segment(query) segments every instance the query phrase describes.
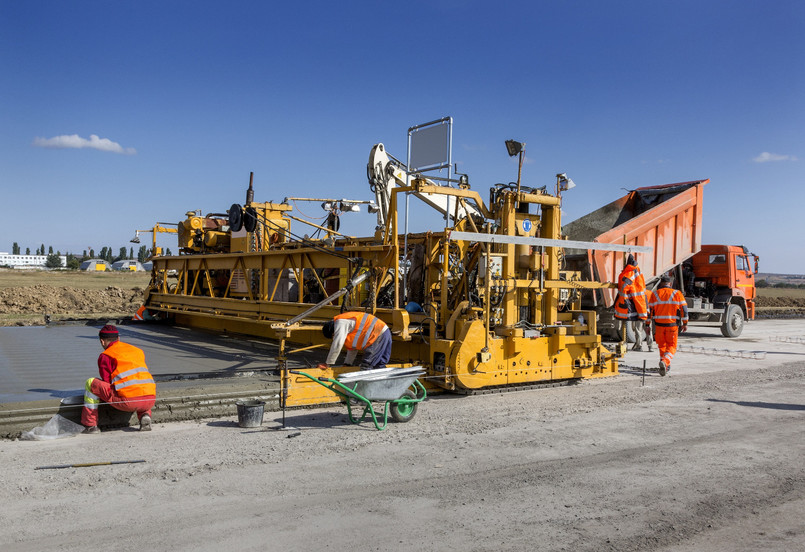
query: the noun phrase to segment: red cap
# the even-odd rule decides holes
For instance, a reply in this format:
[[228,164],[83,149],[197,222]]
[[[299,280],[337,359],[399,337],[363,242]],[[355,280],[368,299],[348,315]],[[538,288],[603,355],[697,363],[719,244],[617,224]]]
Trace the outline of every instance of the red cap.
[[106,337],[118,337],[119,333],[117,327],[114,325],[109,324],[100,329],[99,337],[103,338]]

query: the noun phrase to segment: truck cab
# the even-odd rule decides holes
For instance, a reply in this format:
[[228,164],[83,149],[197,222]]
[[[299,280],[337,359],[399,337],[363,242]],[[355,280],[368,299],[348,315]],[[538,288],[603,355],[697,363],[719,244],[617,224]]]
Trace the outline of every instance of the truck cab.
[[[714,245],[703,245],[700,251],[683,265],[682,276],[684,287],[683,292],[688,299],[688,304],[691,320],[698,320],[716,322],[713,318],[714,311],[720,313],[721,331],[727,337],[737,337],[741,332],[745,320],[753,320],[755,316],[755,275],[758,269],[758,257],[742,246]],[[754,259],[751,264],[750,257]]]

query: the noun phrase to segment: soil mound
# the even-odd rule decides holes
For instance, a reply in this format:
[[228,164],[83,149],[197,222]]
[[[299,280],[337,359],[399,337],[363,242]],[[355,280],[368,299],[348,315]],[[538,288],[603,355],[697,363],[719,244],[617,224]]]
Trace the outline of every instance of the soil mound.
[[[0,289],[0,314],[13,315],[67,315],[73,317],[88,317],[119,315],[132,315],[143,302],[144,290],[140,288],[124,289],[113,286],[98,290],[93,290],[70,287],[59,287],[40,284],[24,287]],[[11,322],[27,326],[27,322]]]

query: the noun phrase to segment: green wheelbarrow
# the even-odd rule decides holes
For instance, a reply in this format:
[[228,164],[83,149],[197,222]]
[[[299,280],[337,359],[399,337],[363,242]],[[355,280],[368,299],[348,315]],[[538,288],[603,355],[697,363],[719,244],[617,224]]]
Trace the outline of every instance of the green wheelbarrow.
[[[389,413],[394,421],[404,423],[412,419],[416,413],[418,404],[426,398],[426,390],[417,378],[426,373],[420,366],[408,368],[387,368],[344,373],[335,378],[318,378],[298,370],[289,370],[290,373],[304,376],[331,390],[346,404],[350,421],[355,424],[361,423],[370,417],[378,430],[382,430],[387,426]],[[384,407],[381,424],[372,402],[384,402]],[[353,416],[353,406],[364,406],[360,417]]]

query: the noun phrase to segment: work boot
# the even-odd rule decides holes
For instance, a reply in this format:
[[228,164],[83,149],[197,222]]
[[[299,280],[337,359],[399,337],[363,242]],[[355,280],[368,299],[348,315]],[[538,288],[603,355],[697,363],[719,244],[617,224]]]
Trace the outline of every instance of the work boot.
[[667,372],[667,367],[664,361],[660,360],[662,361],[659,361],[659,372],[660,376],[665,376]]
[[98,434],[102,431],[96,426],[90,426],[85,428],[82,432],[84,434]]
[[143,415],[141,419],[140,420],[140,431],[151,431],[151,417],[148,415]]

